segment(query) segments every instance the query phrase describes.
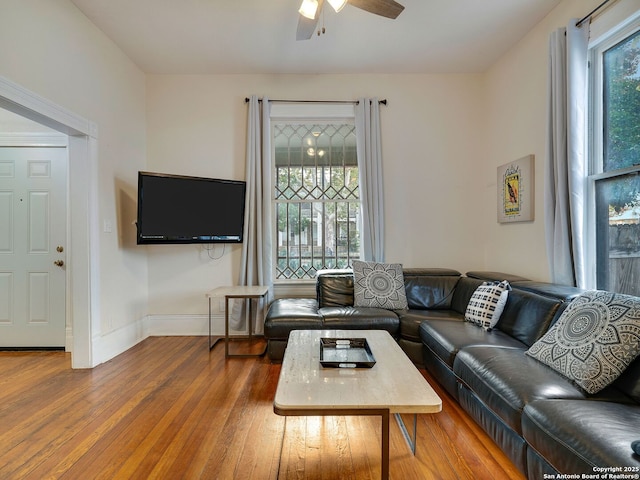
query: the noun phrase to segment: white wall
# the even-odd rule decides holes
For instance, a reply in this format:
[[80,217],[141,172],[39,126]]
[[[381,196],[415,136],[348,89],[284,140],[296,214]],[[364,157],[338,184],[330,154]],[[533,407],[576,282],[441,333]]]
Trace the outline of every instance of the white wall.
[[99,363],[139,341],[139,326],[147,310],[147,264],[145,251],[136,247],[134,233],[136,181],[137,170],[144,168],[146,160],[145,75],[68,0],[3,0],[0,12],[0,75],[50,101],[97,124],[98,132],[98,206],[97,219],[101,228],[106,220],[112,224],[112,233],[101,233],[99,245],[93,244],[92,249],[99,248],[99,305],[95,305],[99,331],[92,332],[98,349],[94,354],[94,363]]
[[[382,107],[383,153],[386,205],[386,228],[387,260],[401,262],[407,266],[451,267],[463,270],[483,267],[483,226],[477,200],[485,187],[477,182],[483,167],[480,152],[483,141],[481,107],[482,80],[478,75],[215,75],[183,76],[148,75],[147,82],[148,167],[151,171],[239,179],[243,179],[247,106],[244,99],[252,94],[278,99],[355,99],[361,96],[375,96],[388,99],[388,105]],[[230,246],[221,260],[210,260],[201,248],[193,246],[148,246],[150,314],[202,314],[206,312],[205,292],[218,286],[236,283],[238,274],[241,246]]]
[[[547,63],[548,39],[551,32],[567,25],[571,18],[582,18],[600,4],[601,0],[565,0],[505,55],[486,73],[485,116],[488,127],[485,159],[483,203],[483,218],[486,228],[484,264],[492,270],[512,272],[534,279],[548,281],[550,276],[546,250],[544,220],[544,166],[546,154],[547,94]],[[496,167],[515,160],[529,154],[535,154],[535,220],[531,222],[511,224],[498,224],[496,218]],[[616,4],[609,9],[618,8]]]
[[[390,105],[382,108],[386,217],[387,260],[401,262],[407,266],[451,267],[464,272],[478,268],[514,273],[540,280],[549,280],[544,232],[543,193],[546,134],[547,48],[549,33],[574,17],[581,18],[601,2],[597,0],[565,0],[484,74],[476,75],[255,75],[147,76],[148,165],[151,170],[243,179],[246,106],[243,99],[251,94],[288,99],[352,99],[362,96],[387,97]],[[221,260],[212,261],[197,247],[149,247],[150,314],[205,313],[204,291],[236,281],[241,247],[230,247]],[[535,221],[515,224],[497,223],[497,196],[496,167],[530,154],[535,154]]]

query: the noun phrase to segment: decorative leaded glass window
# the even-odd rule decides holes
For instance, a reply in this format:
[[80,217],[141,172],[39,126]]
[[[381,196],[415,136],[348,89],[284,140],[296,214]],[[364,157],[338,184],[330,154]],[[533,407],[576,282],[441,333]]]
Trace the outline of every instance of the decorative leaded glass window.
[[349,268],[353,259],[359,259],[360,238],[359,234],[360,212],[355,126],[348,123],[335,123],[327,124],[313,123],[275,122],[273,126],[273,134],[275,177],[274,188],[276,239],[276,251],[275,280],[313,279],[318,270],[328,268]]

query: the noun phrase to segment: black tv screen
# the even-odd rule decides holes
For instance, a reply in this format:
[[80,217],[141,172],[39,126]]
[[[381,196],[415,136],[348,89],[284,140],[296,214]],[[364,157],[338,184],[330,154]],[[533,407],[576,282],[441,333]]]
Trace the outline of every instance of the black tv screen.
[[137,244],[229,243],[242,243],[243,236],[246,182],[145,172],[139,172],[138,185]]

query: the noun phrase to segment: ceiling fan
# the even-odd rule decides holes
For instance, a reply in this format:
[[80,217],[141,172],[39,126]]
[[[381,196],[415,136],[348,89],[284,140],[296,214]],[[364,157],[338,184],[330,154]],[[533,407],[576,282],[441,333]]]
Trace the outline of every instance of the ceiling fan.
[[[394,19],[404,10],[404,6],[393,0],[327,0],[337,13],[348,3],[356,7],[371,13],[392,19]],[[324,0],[303,0],[299,12],[299,18],[296,36],[296,40],[305,40],[310,38],[316,30],[317,25],[324,2]]]

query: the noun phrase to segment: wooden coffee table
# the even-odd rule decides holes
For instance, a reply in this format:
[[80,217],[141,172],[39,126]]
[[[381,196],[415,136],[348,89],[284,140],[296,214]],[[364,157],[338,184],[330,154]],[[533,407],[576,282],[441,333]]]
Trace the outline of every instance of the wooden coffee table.
[[[381,330],[299,330],[291,332],[284,357],[274,402],[275,414],[286,416],[319,416],[378,415],[382,417],[382,456],[381,477],[386,480],[389,476],[389,416],[394,413],[415,455],[416,423],[414,418],[414,436],[412,444],[399,414],[438,413],[442,407],[441,400],[389,333]],[[350,338],[367,338],[376,362],[372,368],[323,368],[320,363],[320,338]]]

